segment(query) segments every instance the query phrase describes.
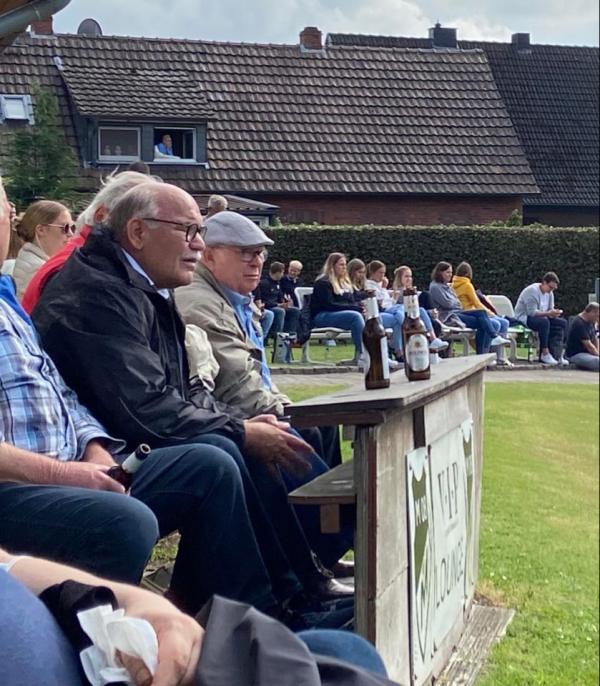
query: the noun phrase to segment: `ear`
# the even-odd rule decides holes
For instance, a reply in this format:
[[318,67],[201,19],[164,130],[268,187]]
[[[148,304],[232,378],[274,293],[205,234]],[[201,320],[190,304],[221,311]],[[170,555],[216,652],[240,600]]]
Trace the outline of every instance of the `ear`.
[[40,224],[36,225],[34,233],[35,237],[40,237],[45,235],[48,231],[48,227],[44,225]]
[[136,218],[132,218],[127,223],[124,230],[124,234],[128,243],[136,250],[141,250],[146,245],[149,230],[145,223],[141,220]]
[[210,270],[208,271],[213,271],[213,269],[215,264],[214,255],[213,251],[211,247],[206,246],[201,254],[200,261],[205,266]]

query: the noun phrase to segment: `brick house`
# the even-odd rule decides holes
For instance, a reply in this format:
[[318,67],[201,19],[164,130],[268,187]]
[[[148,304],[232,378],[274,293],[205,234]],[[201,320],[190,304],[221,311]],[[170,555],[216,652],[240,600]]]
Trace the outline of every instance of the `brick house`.
[[[5,117],[0,124],[0,169],[11,129],[26,124],[30,111],[31,84],[36,80],[55,92],[60,101],[62,127],[81,164],[81,186],[97,187],[99,176],[139,158],[147,162],[153,172],[198,196],[213,192],[241,196],[279,207],[282,219],[293,222],[408,224],[484,223],[504,219],[523,207],[523,199],[540,191],[484,51],[322,44],[321,33],[313,27],[303,30],[299,45],[262,45],[87,35],[53,35],[46,24],[45,33],[22,34],[0,54],[0,97],[23,96],[22,120]],[[171,136],[176,159],[158,156],[156,147],[166,133]]]

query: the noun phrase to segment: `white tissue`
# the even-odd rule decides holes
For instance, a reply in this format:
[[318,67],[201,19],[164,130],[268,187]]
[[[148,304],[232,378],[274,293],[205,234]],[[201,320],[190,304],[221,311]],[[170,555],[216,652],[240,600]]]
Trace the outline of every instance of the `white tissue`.
[[126,669],[117,661],[116,652],[120,651],[142,660],[152,675],[155,673],[158,655],[158,643],[155,631],[148,621],[126,616],[122,609],[114,610],[108,604],[77,613],[81,627],[94,644],[80,653],[80,657],[86,677],[93,686],[104,686],[108,683],[115,682],[134,683]]

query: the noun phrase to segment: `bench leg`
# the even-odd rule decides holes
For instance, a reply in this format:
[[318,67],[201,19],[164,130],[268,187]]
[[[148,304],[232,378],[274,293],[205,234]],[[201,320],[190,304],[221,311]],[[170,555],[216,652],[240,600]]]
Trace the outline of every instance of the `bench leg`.
[[321,505],[320,510],[320,518],[321,532],[325,534],[335,534],[341,532],[341,525],[340,506],[336,504],[331,504],[329,505]]

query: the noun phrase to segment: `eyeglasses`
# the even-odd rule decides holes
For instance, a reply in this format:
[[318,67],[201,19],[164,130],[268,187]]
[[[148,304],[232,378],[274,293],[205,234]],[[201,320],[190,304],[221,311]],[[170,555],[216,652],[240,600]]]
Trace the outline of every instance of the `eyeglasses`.
[[75,233],[76,229],[76,224],[74,223],[57,224],[51,223],[52,224],[47,224],[47,226],[60,228],[62,233],[66,235],[70,233]]
[[226,245],[210,246],[216,248],[225,248],[235,252],[239,255],[242,262],[246,263],[250,263],[255,260],[258,259],[264,262],[268,256],[268,250],[264,248],[242,248]]
[[154,218],[142,218],[143,221],[149,221],[166,224],[178,227],[184,227],[175,230],[185,232],[185,238],[186,242],[190,243],[197,237],[204,238],[206,231],[206,227],[200,225],[195,223],[186,224],[184,223]]

